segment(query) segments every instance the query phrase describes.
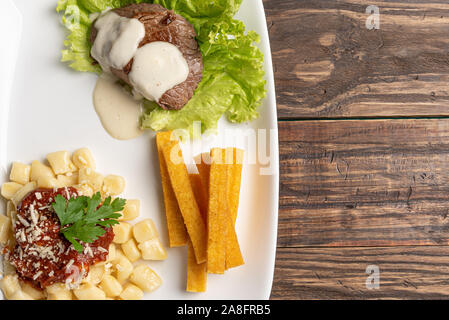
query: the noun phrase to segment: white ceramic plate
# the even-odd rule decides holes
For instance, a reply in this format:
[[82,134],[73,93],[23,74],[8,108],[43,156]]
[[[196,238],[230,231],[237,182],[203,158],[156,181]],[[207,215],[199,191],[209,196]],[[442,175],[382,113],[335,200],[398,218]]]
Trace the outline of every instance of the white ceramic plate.
[[[43,161],[47,153],[59,150],[74,150],[81,147],[89,147],[96,158],[98,172],[106,174],[118,174],[125,177],[127,184],[124,197],[141,199],[141,219],[149,217],[155,221],[165,245],[168,244],[157,155],[153,132],[148,132],[134,140],[122,141],[114,140],[105,132],[93,108],[92,97],[96,76],[92,74],[76,72],[60,62],[60,54],[66,33],[55,10],[56,0],[0,0],[0,37],[4,45],[0,51],[0,182],[6,181],[12,161],[30,162],[35,159]],[[160,262],[147,262],[163,279],[163,285],[156,291],[146,295],[145,299],[269,299],[273,276],[277,234],[279,169],[276,104],[269,41],[262,0],[245,0],[237,16],[244,21],[248,29],[257,31],[261,37],[260,47],[265,55],[265,65],[268,95],[260,109],[260,119],[247,124],[234,125],[221,118],[218,136],[203,138],[203,150],[213,145],[233,145],[232,141],[220,139],[229,135],[227,131],[271,129],[271,143],[267,148],[271,157],[269,165],[262,157],[255,164],[245,164],[243,170],[241,198],[236,228],[246,265],[228,271],[223,275],[209,275],[207,293],[189,293],[185,291],[186,275],[186,248],[168,248],[168,260]],[[263,148],[253,149],[239,141],[234,141],[237,145],[246,148],[245,157],[253,157]],[[270,175],[260,174],[268,166],[272,167]],[[192,146],[183,146],[187,150]]]

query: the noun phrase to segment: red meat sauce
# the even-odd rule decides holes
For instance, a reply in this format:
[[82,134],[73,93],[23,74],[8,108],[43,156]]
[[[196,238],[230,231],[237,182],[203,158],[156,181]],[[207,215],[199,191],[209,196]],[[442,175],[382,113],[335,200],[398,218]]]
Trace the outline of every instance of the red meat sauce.
[[16,242],[13,248],[7,248],[5,256],[16,269],[19,278],[39,289],[43,289],[52,284],[59,282],[74,285],[87,276],[90,266],[107,259],[109,247],[114,237],[112,227],[107,228],[105,234],[92,243],[83,243],[84,251],[80,253],[74,249],[73,245],[59,232],[61,226],[58,218],[51,205],[54,201],[55,196],[59,194],[66,199],[79,196],[76,189],[69,187],[56,189],[37,189],[26,196],[17,209],[17,217],[14,223],[14,233]]

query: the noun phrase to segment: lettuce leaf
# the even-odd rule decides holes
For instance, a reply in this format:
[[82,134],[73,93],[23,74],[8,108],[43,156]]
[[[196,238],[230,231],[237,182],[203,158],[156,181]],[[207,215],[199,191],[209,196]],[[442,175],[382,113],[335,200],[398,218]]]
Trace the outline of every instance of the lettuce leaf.
[[233,18],[241,4],[242,0],[106,0],[59,0],[57,4],[57,12],[63,12],[62,22],[70,32],[64,43],[66,48],[62,52],[62,61],[69,62],[70,67],[79,71],[101,73],[101,67],[94,65],[90,55],[91,45],[89,39],[91,24],[90,15],[100,12],[108,8],[115,8],[134,3],[146,2],[159,4],[185,17],[195,28],[204,63],[203,78],[191,99],[182,110],[166,110],[147,102],[148,107],[142,117],[142,127],[146,129],[161,130],[187,129],[192,130],[194,121],[200,121],[202,130],[214,129],[223,113],[229,121],[238,123],[252,120],[258,117],[258,108],[266,94],[263,66],[263,54],[254,43],[259,42],[259,36],[253,31],[246,32],[244,23]]

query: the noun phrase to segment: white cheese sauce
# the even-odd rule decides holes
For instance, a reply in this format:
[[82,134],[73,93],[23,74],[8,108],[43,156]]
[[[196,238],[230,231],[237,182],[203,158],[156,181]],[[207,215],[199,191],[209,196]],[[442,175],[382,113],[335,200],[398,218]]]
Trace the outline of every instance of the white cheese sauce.
[[92,48],[91,53],[92,57],[97,61],[105,72],[109,72],[111,67],[117,69],[123,69],[131,60],[134,56],[140,43],[145,35],[145,27],[139,20],[122,17],[112,11],[108,11],[100,16],[95,23],[95,27],[97,30],[97,35]]
[[142,101],[134,99],[132,95],[127,92],[121,85],[117,83],[117,79],[107,74],[104,74],[99,77],[94,91],[93,98],[95,109],[105,130],[114,138],[120,140],[126,140],[136,138],[144,132],[140,129],[140,118],[142,111]]
[[189,72],[189,68],[187,62],[178,47],[168,42],[157,41],[149,43],[143,46],[136,51],[131,71],[129,74],[129,79],[135,90],[149,100],[158,102],[161,97],[166,91],[183,82],[187,79]]

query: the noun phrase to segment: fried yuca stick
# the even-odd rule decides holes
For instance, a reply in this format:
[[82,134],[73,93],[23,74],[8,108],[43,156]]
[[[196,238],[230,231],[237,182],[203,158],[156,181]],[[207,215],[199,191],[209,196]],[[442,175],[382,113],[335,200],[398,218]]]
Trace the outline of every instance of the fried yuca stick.
[[188,244],[188,250],[187,273],[187,282],[186,291],[193,292],[205,292],[207,285],[207,263],[205,262],[198,264],[196,260],[193,247],[191,242],[189,239]]
[[225,265],[226,269],[236,267],[244,264],[244,263],[235,229],[235,223],[238,209],[241,178],[241,174],[243,159],[243,150],[235,148],[227,148],[226,151],[227,183],[226,189],[228,206],[228,211],[226,217],[226,224],[227,228],[226,239],[226,256]]
[[209,190],[209,198],[207,222],[208,229],[207,258],[207,272],[219,274],[223,274],[225,270],[226,242],[227,225],[226,221],[227,209],[227,195],[226,191],[227,175],[227,170],[224,158],[224,149],[215,148],[211,150],[211,160]]
[[[236,267],[245,263],[243,259],[235,230],[235,223],[238,209],[241,180],[241,175],[243,159],[243,150],[235,148],[229,148],[221,151],[224,152],[224,160],[226,167],[227,181],[225,191],[227,195],[226,199],[228,206],[227,205],[226,223],[225,256],[225,269]],[[210,171],[210,165],[199,159],[200,157],[205,160],[205,153],[196,157],[197,161],[198,170],[203,181],[207,181],[206,178]]]
[[209,189],[210,169],[210,153],[203,153],[195,157],[195,162],[200,176],[203,184],[207,192]]
[[193,174],[189,173],[189,177],[194,195],[200,210],[204,223],[206,223],[207,219],[208,200],[208,196],[207,189],[203,186],[203,181],[200,174]]
[[[186,290],[190,292],[202,292],[206,291],[207,283],[207,266],[206,262],[198,264],[196,261],[192,244],[189,239],[188,244],[188,251],[187,274],[187,286]],[[202,215],[203,221],[206,221],[208,201],[207,203],[207,192],[202,182],[201,178],[199,174],[189,174],[189,176],[196,199]]]
[[[229,178],[227,183],[228,205],[233,219],[234,225],[237,217],[239,203],[239,199],[241,183],[241,177],[243,160],[244,152],[242,149],[234,148],[227,148],[225,158],[229,159],[231,153],[232,155],[232,163],[226,163],[231,165],[227,169],[231,171],[228,175]],[[210,164],[204,161],[204,159],[210,159],[210,154],[204,153],[195,157],[195,161],[202,181],[208,191],[209,178],[210,172]]]
[[241,175],[242,171],[243,157],[244,153],[242,149],[234,148],[226,148],[227,155],[231,151],[233,155],[232,162],[228,167],[228,181],[227,186],[228,202],[229,210],[231,214],[234,225],[235,224],[237,216],[239,204],[239,198],[241,183]]
[[230,215],[226,215],[227,232],[226,235],[226,244],[225,267],[226,270],[235,267],[239,266],[244,264],[244,262],[240,247],[235,229],[235,226],[232,221],[232,217]]
[[172,187],[169,176],[166,163],[162,151],[162,145],[170,141],[171,132],[160,132],[156,134],[156,141],[159,159],[160,170],[164,200],[165,209],[170,247],[176,247],[186,245],[188,238],[187,232],[183,218],[178,205],[177,200]]
[[167,167],[172,187],[175,195],[189,236],[193,246],[197,263],[205,262],[207,258],[207,240],[206,227],[203,221],[198,204],[195,198],[189,178],[187,169],[182,159],[182,152],[177,142],[170,141],[162,145],[162,150]]

